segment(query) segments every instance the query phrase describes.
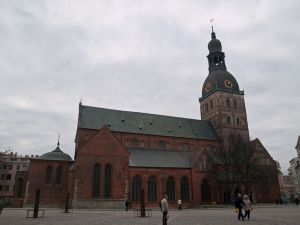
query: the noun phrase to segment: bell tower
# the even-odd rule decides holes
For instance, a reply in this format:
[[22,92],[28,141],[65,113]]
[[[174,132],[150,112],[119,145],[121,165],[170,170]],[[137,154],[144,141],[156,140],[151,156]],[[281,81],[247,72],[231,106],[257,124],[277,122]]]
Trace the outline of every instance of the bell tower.
[[219,137],[223,140],[225,144],[229,142],[229,138],[242,138],[245,142],[249,142],[249,135],[247,119],[244,97],[244,92],[239,89],[238,83],[233,75],[227,71],[225,63],[225,54],[222,50],[221,42],[217,38],[212,26],[211,40],[208,44],[209,53],[207,57],[208,61],[208,67],[209,73],[202,87],[202,96],[199,100],[200,104],[201,119],[210,121],[213,125]]

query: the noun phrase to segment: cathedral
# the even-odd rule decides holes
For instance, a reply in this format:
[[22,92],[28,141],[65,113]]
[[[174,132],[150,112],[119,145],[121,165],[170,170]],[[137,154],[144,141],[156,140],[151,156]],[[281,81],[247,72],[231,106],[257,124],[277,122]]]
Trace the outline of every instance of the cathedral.
[[[237,192],[247,193],[251,192],[253,202],[274,202],[280,195],[277,174],[277,166],[275,162],[258,139],[250,140],[244,96],[235,77],[227,71],[224,52],[220,41],[212,29],[211,38],[208,44],[208,75],[202,87],[202,95],[199,99],[200,120],[146,113],[126,111],[96,107],[79,104],[74,160],[67,154],[62,151],[58,143],[56,149],[31,160],[29,170],[17,175],[15,204],[21,206],[33,205],[36,191],[40,189],[40,204],[46,206],[56,206],[63,205],[67,198],[74,208],[124,208],[124,201],[128,200],[131,207],[138,207],[142,195],[145,200],[146,207],[156,207],[164,194],[168,195],[170,207],[175,207],[177,201],[181,199],[184,207],[189,207],[205,204],[220,204],[231,202]],[[254,147],[254,154],[258,160],[257,166],[266,171],[261,179],[251,181],[251,185],[246,188],[248,180],[244,177],[233,178],[232,173],[225,175],[233,180],[230,191],[224,184],[216,168],[224,167],[225,162],[221,154],[228,151],[232,148],[231,142],[234,138]],[[21,179],[22,183],[18,184]]]

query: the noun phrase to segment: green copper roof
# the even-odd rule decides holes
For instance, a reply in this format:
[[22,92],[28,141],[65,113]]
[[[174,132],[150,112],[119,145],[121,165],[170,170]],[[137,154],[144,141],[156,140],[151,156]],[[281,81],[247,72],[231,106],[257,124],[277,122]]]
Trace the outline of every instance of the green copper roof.
[[211,123],[207,121],[168,116],[135,112],[124,111],[86,106],[80,104],[79,109],[78,128],[95,129],[100,129],[105,125],[113,131],[131,133],[176,137],[191,138],[196,139],[217,140],[217,135]]
[[50,160],[69,161],[73,161],[71,157],[67,154],[62,151],[61,150],[58,145],[57,148],[54,150],[50,152],[48,152],[40,156],[39,159]]
[[130,152],[129,161],[129,166],[132,167],[149,167],[172,168],[191,168],[192,166],[193,160],[194,160],[197,153],[192,151],[186,151],[180,150],[182,151],[174,150],[164,150],[150,149],[146,149],[128,148],[129,152]]

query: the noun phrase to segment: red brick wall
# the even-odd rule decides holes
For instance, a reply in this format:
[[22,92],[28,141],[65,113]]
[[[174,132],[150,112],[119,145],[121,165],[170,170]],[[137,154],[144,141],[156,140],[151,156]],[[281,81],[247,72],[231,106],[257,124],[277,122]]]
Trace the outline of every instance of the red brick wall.
[[[68,190],[68,172],[70,165],[74,162],[63,161],[45,160],[33,159],[30,163],[29,171],[28,176],[28,190],[26,194],[25,200],[25,204],[34,204],[36,190],[41,189],[40,202],[41,205],[59,205],[63,204],[66,198]],[[63,166],[62,180],[62,184],[55,184],[56,180],[56,170],[58,166]],[[48,165],[52,165],[52,170],[51,183],[46,185],[46,170]]]
[[[181,197],[181,181],[182,177],[186,176],[189,180],[190,194],[190,201],[183,202],[184,207],[190,206],[192,204],[191,173],[190,169],[163,168],[129,168],[129,189],[128,198],[130,202],[132,207],[137,207],[140,203],[131,201],[132,192],[132,181],[135,175],[141,176],[142,188],[145,192],[145,202],[147,207],[158,207],[163,195],[166,194],[167,189],[166,184],[167,180],[169,176],[173,176],[175,180],[175,202],[169,202],[169,207],[176,207],[176,203]],[[148,179],[152,176],[156,177],[157,187],[157,202],[148,202]]]
[[75,200],[86,199],[92,199],[93,177],[93,171],[95,163],[99,163],[101,168],[100,189],[100,195],[99,199],[104,199],[104,173],[106,164],[110,164],[112,167],[111,192],[111,199],[124,199],[126,184],[128,177],[128,166],[129,154],[126,148],[124,148],[120,142],[113,136],[110,130],[106,127],[104,127],[95,135],[90,139],[90,141],[83,146],[78,150],[78,155],[76,163],[75,177],[74,198]]

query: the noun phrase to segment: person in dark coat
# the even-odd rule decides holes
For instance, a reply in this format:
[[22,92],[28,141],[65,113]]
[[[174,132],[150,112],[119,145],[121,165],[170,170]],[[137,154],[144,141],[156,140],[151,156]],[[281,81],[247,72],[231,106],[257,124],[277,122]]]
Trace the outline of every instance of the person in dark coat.
[[300,204],[299,203],[299,198],[297,196],[295,200],[296,205]]
[[0,199],[0,215],[1,215],[4,205],[4,203],[2,199]]
[[129,203],[127,199],[125,201],[125,210],[128,211]]
[[239,221],[242,217],[243,222],[244,220],[244,215],[242,214],[243,204],[243,200],[241,192],[240,194],[239,192],[235,200],[235,208],[239,209],[238,210],[238,219]]

